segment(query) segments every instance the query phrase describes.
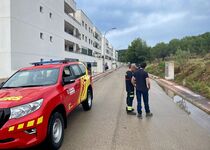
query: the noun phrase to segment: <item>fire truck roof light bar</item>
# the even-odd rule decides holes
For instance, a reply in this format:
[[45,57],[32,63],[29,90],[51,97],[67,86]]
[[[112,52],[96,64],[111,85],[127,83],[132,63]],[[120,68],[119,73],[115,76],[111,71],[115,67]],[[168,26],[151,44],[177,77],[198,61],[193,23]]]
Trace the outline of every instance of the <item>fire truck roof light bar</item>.
[[36,62],[32,63],[31,64],[35,66],[39,66],[47,64],[58,64],[63,63],[64,64],[70,62],[77,62],[80,60],[76,59],[71,59],[57,60],[43,61],[42,58],[40,62]]

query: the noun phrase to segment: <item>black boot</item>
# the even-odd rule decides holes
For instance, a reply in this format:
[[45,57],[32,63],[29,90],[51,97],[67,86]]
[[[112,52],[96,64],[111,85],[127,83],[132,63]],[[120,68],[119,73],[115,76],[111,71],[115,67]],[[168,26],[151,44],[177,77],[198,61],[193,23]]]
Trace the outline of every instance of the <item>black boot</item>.
[[153,115],[151,112],[150,113],[146,113],[146,117],[152,117]]
[[127,111],[127,114],[130,115],[136,115],[136,112],[132,111]]
[[142,114],[138,114],[137,116],[140,120],[141,119],[143,118],[142,115]]

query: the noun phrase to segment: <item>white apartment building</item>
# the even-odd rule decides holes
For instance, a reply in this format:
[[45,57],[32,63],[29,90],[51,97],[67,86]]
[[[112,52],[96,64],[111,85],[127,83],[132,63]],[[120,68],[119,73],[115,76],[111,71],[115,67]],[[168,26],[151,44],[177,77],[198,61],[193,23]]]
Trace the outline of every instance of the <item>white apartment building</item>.
[[105,63],[110,67],[108,68],[112,68],[114,66],[112,65],[116,63],[116,61],[115,61],[117,57],[118,59],[118,53],[116,53],[116,51],[109,41],[108,40],[107,38],[103,37],[102,40],[102,53],[104,58],[105,56],[105,60],[104,64]]
[[96,28],[92,22],[86,15],[82,10],[77,10],[76,13],[76,19],[80,22],[81,26],[80,32],[81,30],[81,32],[82,54],[84,54],[96,57],[101,57],[102,52],[101,47],[102,41],[101,39],[102,35],[100,31]]
[[[54,59],[75,58],[85,62],[92,62],[94,65],[94,71],[99,72],[103,71],[102,50],[102,33],[95,27],[91,21],[82,10],[77,10],[75,0],[1,0],[0,5],[0,78],[4,78],[9,76],[20,68],[29,66],[31,62],[35,62],[41,59],[47,60]],[[114,58],[107,60],[111,63],[112,59],[116,59],[111,55],[107,55]]]

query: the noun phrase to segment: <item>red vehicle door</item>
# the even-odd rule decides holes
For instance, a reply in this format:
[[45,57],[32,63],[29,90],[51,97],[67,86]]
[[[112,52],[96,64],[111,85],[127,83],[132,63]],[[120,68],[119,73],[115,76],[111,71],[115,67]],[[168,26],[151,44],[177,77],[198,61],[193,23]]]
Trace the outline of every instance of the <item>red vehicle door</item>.
[[77,97],[77,102],[76,102],[78,106],[80,104],[81,100],[81,95],[82,87],[82,83],[81,76],[82,78],[82,73],[78,65],[76,64],[73,65],[71,65],[71,69],[74,74],[75,78],[75,85],[76,83],[75,90],[76,94],[75,94]]
[[69,111],[69,112],[73,110],[77,105],[77,102],[79,95],[78,93],[79,83],[75,76],[74,75],[74,74],[70,68],[70,66],[65,66],[63,72],[63,77],[62,75],[64,85],[63,88],[63,97],[65,105]]
[[82,83],[81,86],[82,84],[81,91],[82,89],[81,94],[81,101],[84,101],[86,98],[87,92],[86,92],[88,87],[87,87],[90,83],[89,82],[90,78],[89,80],[89,75],[87,75],[86,69],[84,65],[83,64],[79,64],[80,69],[82,73],[81,82]]

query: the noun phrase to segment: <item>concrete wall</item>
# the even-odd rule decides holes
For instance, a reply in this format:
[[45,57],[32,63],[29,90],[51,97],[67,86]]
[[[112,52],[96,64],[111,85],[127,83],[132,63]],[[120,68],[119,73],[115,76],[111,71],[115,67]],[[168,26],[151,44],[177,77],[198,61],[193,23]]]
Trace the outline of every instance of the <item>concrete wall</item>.
[[[64,20],[65,20],[76,26],[78,28],[81,26],[70,17],[64,13],[64,0],[48,0],[44,1],[30,0],[12,0],[12,21],[11,25],[12,35],[12,72],[24,66],[28,66],[30,62],[38,61],[42,58],[46,60],[53,59],[76,58],[80,59],[82,61],[94,61],[94,58],[74,53],[64,51],[64,39],[71,41],[79,45],[81,44],[79,39],[64,32]],[[43,8],[43,13],[39,13],[40,6],[44,7]],[[43,33],[43,39],[40,39],[40,33]],[[53,42],[50,41],[50,36],[54,37],[53,38]],[[49,17],[49,13],[52,13],[52,18]]]
[[8,76],[9,73],[10,75],[11,69],[11,26],[11,22],[10,15],[11,17],[10,10],[10,0],[1,0],[0,5],[0,78],[4,78]]

